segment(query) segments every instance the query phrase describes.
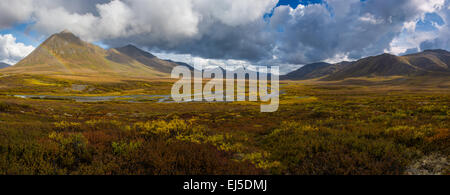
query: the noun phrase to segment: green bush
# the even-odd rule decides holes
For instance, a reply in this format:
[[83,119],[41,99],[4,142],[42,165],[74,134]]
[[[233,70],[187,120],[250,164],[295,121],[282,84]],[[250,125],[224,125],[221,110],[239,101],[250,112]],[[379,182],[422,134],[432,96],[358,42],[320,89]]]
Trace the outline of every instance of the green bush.
[[137,142],[132,141],[130,142],[126,142],[122,141],[120,142],[114,142],[112,143],[113,153],[117,155],[124,155],[129,154],[136,151],[142,146],[142,142],[137,141]]
[[386,136],[391,137],[396,140],[396,142],[407,145],[408,146],[414,146],[418,145],[423,144],[426,138],[434,136],[436,133],[431,125],[426,125],[418,127],[406,126],[397,126],[390,128],[386,130]]
[[6,112],[10,110],[11,106],[11,105],[4,102],[0,102],[0,112]]
[[92,156],[88,148],[88,141],[81,133],[71,134],[66,134],[54,132],[48,136],[52,143],[55,143],[57,146],[55,153],[58,165],[61,167],[70,169],[70,170],[74,169],[82,163],[89,162]]
[[183,120],[177,119],[175,119],[168,122],[162,120],[145,122],[139,122],[134,125],[134,128],[143,135],[152,137],[153,136],[157,136],[161,137],[171,138],[189,131],[192,129],[192,124],[187,123]]
[[62,122],[58,122],[54,123],[55,129],[55,131],[60,132],[77,132],[82,131],[81,124],[82,123],[74,122],[60,121]]

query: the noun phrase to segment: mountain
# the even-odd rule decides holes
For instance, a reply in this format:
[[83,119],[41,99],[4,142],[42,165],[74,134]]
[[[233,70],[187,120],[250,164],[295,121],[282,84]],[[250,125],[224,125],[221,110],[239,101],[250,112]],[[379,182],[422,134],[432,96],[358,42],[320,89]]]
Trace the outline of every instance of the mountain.
[[323,62],[318,62],[320,63],[315,63],[306,65],[297,70],[290,73],[281,77],[281,79],[294,80],[304,80],[318,78],[326,76],[334,73],[340,70],[345,66],[351,63],[349,62],[343,62],[336,64],[331,64]]
[[180,66],[184,66],[187,67],[192,71],[196,70],[194,68],[194,67],[186,63],[182,62],[178,62],[170,60],[163,60],[171,63],[174,63]]
[[443,50],[425,50],[423,52],[401,56],[397,56],[389,54],[385,54],[364,58],[354,62],[343,62],[335,64],[321,63],[317,63],[306,65],[298,70],[290,73],[282,77],[283,79],[296,80],[303,80],[320,78],[325,81],[342,80],[347,78],[362,77],[374,77],[379,76],[383,77],[390,76],[412,76],[429,75],[433,76],[448,75],[450,74],[450,52]]
[[2,62],[0,62],[0,69],[6,68],[11,66],[10,65]]
[[446,72],[450,71],[449,67],[450,65],[450,52],[443,50],[426,50],[422,52],[414,54],[406,55],[403,57],[407,58],[410,63],[415,66],[422,69],[430,71]]
[[179,65],[178,63],[170,61],[164,60],[162,60],[153,55],[138,48],[132,45],[126,45],[128,46],[114,49],[117,51],[124,55],[125,55],[152,69],[165,73],[170,74],[173,68]]
[[446,75],[450,74],[450,52],[443,50],[426,50],[419,53],[402,56],[398,56],[387,54],[362,59],[327,77],[323,80],[339,80],[351,77],[360,77],[383,76],[402,76],[437,75]]
[[[14,66],[1,70],[1,72],[35,74],[71,75],[92,76],[109,76],[132,77],[144,77],[148,78],[169,77],[168,68],[176,64],[160,60],[152,55],[141,50],[132,48],[129,46],[122,48],[106,50],[100,47],[84,41],[67,31],[64,31],[60,33],[52,35],[29,55]],[[161,67],[167,67],[166,69]]]
[[360,77],[383,76],[408,76],[412,75],[417,74],[422,71],[416,67],[410,64],[407,58],[388,54],[383,54],[381,55],[372,57],[364,58],[355,62],[341,70],[325,78],[324,80],[340,80],[351,77]]

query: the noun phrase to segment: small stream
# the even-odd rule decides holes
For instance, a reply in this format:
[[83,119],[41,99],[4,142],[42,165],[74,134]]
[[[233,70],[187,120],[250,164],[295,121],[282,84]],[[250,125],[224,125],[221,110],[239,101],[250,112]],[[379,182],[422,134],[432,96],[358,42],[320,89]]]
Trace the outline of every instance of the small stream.
[[135,95],[113,96],[64,96],[44,95],[13,95],[13,97],[28,99],[54,100],[72,100],[78,102],[105,102],[109,101],[128,102],[133,103],[146,102],[169,103],[173,103],[172,98],[168,95]]
[[[134,95],[112,96],[67,96],[45,95],[11,95],[14,97],[26,99],[54,100],[70,100],[78,102],[104,102],[113,101],[118,102],[141,103],[147,102],[162,103],[177,103],[172,99],[171,95]],[[214,94],[207,94],[203,95],[203,98],[199,99],[194,99],[197,94],[193,94],[191,100],[187,100],[183,102],[205,102],[210,100],[214,100],[215,97]],[[218,94],[223,95],[223,92],[218,92]],[[284,94],[283,90],[280,94]]]
[[[113,96],[66,96],[44,95],[11,95],[14,97],[26,99],[54,100],[70,100],[78,102],[104,102],[113,101],[118,102],[141,103],[147,102],[162,103],[176,103],[170,95],[135,95]],[[214,99],[214,96],[206,96],[201,100],[193,98],[190,100],[183,101],[186,102],[200,102]]]

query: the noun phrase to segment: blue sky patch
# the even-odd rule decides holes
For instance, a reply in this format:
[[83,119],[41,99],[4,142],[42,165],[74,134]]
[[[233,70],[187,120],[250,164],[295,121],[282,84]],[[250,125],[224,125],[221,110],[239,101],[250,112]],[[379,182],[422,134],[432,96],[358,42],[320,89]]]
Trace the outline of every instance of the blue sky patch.
[[435,24],[439,26],[441,26],[445,24],[444,20],[437,14],[435,13],[427,13],[424,18],[424,20],[419,20],[416,25],[416,31],[432,31],[439,30],[432,24]]
[[20,42],[25,44],[26,45],[31,45],[35,47],[40,44],[43,41],[39,39],[40,35],[38,33],[28,29],[31,24],[32,26],[32,23],[20,23],[22,24],[17,24],[10,28],[6,29],[0,30],[0,34],[4,35],[7,34],[11,34],[16,38],[16,42]]

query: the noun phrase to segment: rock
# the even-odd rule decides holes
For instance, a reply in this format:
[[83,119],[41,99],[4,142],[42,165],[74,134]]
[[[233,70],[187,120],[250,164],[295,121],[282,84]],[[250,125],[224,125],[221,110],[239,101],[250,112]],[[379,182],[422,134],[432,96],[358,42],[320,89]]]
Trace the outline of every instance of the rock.
[[77,91],[83,91],[89,86],[85,85],[82,85],[72,84],[72,90]]
[[64,113],[64,116],[69,117],[73,117],[73,115],[66,113]]
[[450,170],[450,164],[448,159],[449,158],[438,154],[431,154],[420,159],[415,162],[412,163],[405,172],[406,175],[441,175],[446,174],[446,171]]

